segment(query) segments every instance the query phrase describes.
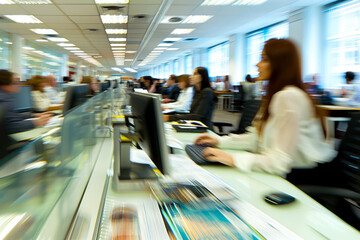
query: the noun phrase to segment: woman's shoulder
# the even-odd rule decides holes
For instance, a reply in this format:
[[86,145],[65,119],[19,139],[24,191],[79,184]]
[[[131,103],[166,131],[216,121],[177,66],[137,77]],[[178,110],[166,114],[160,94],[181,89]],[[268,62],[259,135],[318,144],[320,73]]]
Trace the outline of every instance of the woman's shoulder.
[[296,99],[304,97],[308,96],[307,95],[303,90],[295,86],[290,85],[285,87],[274,95],[274,97],[282,99],[284,98],[291,99]]
[[209,87],[207,87],[203,89],[200,91],[203,93],[213,93],[213,89]]

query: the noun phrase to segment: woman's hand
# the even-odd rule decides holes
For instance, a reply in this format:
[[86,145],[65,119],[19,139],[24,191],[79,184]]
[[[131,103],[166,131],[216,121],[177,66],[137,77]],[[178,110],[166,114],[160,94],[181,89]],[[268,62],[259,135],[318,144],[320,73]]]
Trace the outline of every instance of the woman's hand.
[[195,140],[195,144],[205,144],[213,146],[215,146],[219,144],[219,140],[215,137],[214,137],[209,134],[206,133],[201,135]]
[[229,166],[234,166],[234,160],[232,156],[219,149],[208,147],[209,148],[205,148],[203,152],[203,157],[209,160],[209,161],[218,162],[222,163]]

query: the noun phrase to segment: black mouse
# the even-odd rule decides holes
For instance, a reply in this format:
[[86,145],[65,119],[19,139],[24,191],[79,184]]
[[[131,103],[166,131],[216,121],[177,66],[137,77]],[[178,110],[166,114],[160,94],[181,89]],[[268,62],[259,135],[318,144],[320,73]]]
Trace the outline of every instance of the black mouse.
[[285,193],[270,193],[264,197],[264,200],[268,203],[274,205],[281,205],[288,204],[294,201],[295,199],[294,197]]

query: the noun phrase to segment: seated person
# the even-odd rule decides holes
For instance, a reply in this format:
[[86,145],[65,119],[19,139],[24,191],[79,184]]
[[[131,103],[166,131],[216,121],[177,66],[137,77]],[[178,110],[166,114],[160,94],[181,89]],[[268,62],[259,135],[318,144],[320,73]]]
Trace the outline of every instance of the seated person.
[[219,149],[209,147],[204,150],[204,155],[208,160],[217,161],[244,171],[262,171],[285,176],[294,168],[315,168],[317,164],[331,161],[336,153],[332,146],[325,142],[320,120],[316,113],[315,107],[303,85],[301,75],[300,59],[295,44],[286,39],[270,39],[265,43],[261,60],[257,65],[259,73],[259,80],[268,80],[267,92],[263,104],[258,113],[258,122],[254,121],[252,127],[248,128],[249,133],[219,137],[214,137],[208,134],[201,135],[194,143],[199,144],[209,144],[213,146],[217,145],[222,148],[245,150],[250,152],[240,151],[234,154],[229,154]]
[[232,87],[229,80],[229,75],[225,75],[223,80],[224,84],[224,89],[225,91],[229,91],[233,88]]
[[345,73],[346,84],[343,88],[342,91],[342,97],[348,99],[348,103],[347,105],[356,107],[360,107],[360,84],[357,83],[356,84],[354,80],[356,76],[354,72],[349,71]]
[[46,85],[45,78],[39,75],[35,75],[29,80],[28,84],[32,87],[32,98],[34,105],[36,111],[46,111],[51,105],[50,99],[47,96],[44,91],[44,89]]
[[88,76],[83,76],[82,79],[81,84],[88,84],[89,86],[89,91],[88,95],[90,96],[94,96],[95,95],[100,91],[99,86],[99,82],[96,78]]
[[56,79],[54,75],[49,75],[45,77],[46,84],[47,84],[44,88],[44,92],[46,95],[50,100],[51,104],[62,104],[64,101],[65,93],[63,92],[59,92],[56,87],[57,81],[56,83]]
[[150,93],[154,93],[156,92],[156,88],[157,84],[155,80],[150,76],[145,76],[141,77],[141,79],[142,83],[143,81],[146,90]]
[[30,130],[37,126],[42,126],[46,124],[49,120],[51,115],[47,113],[39,113],[35,114],[23,113],[19,113],[14,110],[14,98],[12,94],[18,92],[20,89],[19,82],[15,81],[13,73],[6,70],[0,70],[0,104],[3,108],[5,113],[5,122],[6,130],[7,134],[11,134],[25,131]]
[[190,78],[190,83],[194,88],[195,92],[191,106],[190,110],[190,114],[178,114],[165,117],[165,120],[175,121],[180,120],[196,120],[200,121],[206,125],[212,130],[212,124],[211,120],[215,102],[214,92],[210,86],[210,82],[207,69],[203,67],[198,67],[194,70],[194,74]]
[[243,85],[244,97],[244,101],[247,101],[252,100],[256,98],[256,86],[255,79],[252,78],[250,74],[247,74],[245,78],[246,81],[241,83],[242,87]]
[[174,109],[175,112],[182,112],[189,111],[190,109],[193,98],[193,87],[190,86],[189,75],[185,74],[184,75],[180,75],[178,78],[178,83],[180,90],[181,88],[180,94],[176,102],[168,103],[163,103],[161,107]]
[[178,85],[178,77],[174,75],[171,75],[168,80],[167,83],[167,97],[161,102],[166,103],[176,101],[179,95],[181,90]]

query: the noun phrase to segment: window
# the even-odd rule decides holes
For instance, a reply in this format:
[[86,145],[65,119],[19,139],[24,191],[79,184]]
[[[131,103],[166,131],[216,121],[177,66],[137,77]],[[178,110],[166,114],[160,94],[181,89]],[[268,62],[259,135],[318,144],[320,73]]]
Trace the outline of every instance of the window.
[[179,73],[179,59],[175,59],[177,60],[174,60],[174,70],[172,74],[178,75]]
[[169,63],[165,63],[164,68],[164,78],[167,79],[170,75],[170,68]]
[[326,49],[324,82],[322,83],[324,88],[338,88],[340,85],[345,83],[344,73],[347,71],[352,71],[359,76],[360,62],[360,0],[353,1],[348,1],[331,6],[326,9],[326,21],[327,25],[326,32]]
[[214,77],[221,76],[229,75],[229,44],[230,43],[226,42],[209,48],[208,51],[209,73],[210,77]]
[[190,74],[190,76],[193,72],[192,61],[192,55],[186,55],[185,58],[185,72],[186,74]]
[[246,57],[247,67],[246,65],[247,74],[249,74],[253,77],[258,75],[256,64],[260,61],[261,57],[261,53],[263,48],[264,43],[268,40],[272,38],[287,38],[289,30],[289,24],[286,22],[282,22],[256,31],[248,34],[246,38]]

